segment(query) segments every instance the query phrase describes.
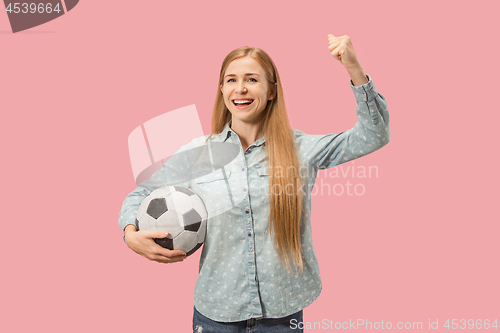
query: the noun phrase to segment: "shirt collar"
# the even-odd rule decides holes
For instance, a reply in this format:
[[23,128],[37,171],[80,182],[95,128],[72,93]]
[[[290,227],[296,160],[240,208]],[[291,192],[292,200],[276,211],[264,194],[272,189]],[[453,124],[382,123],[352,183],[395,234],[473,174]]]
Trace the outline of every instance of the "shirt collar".
[[230,127],[231,122],[230,122],[226,124],[226,125],[221,133],[221,137],[223,140],[224,143],[232,134],[232,129]]
[[[231,122],[232,121],[228,122],[221,133],[221,138],[223,138],[223,142],[227,141],[231,135],[236,135],[236,133],[231,129],[230,124],[231,126]],[[264,144],[265,144],[265,134],[264,136],[252,144],[251,146],[260,146]]]

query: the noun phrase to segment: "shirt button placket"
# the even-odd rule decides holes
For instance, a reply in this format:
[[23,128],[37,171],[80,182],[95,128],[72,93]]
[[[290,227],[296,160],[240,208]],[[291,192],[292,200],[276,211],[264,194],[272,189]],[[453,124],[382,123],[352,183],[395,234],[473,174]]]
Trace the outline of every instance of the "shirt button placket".
[[254,253],[254,244],[252,236],[253,236],[252,227],[252,218],[250,214],[250,208],[245,209],[245,213],[248,217],[248,225],[247,234],[249,238],[248,241],[248,248],[249,252],[252,252],[252,256],[254,256],[253,251]]
[[[254,240],[253,237],[254,233],[252,227],[253,221],[252,223],[251,208],[249,207],[244,207],[243,209],[247,218],[246,220],[247,234],[248,239],[247,256],[248,272],[252,277],[256,278],[255,250]],[[260,308],[260,300],[258,292],[258,284],[253,284],[249,291],[250,301],[252,305],[253,311],[258,313]],[[249,187],[247,175],[246,174],[247,186],[242,189],[247,193],[247,204],[250,205],[249,198],[250,187]],[[244,152],[246,156],[251,153],[251,149],[247,148]],[[243,167],[241,171],[247,171],[247,168]]]

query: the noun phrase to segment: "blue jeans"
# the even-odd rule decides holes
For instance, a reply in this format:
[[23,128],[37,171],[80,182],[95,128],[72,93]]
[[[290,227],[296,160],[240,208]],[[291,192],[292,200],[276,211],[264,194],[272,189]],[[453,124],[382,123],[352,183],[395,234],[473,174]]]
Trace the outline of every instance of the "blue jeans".
[[[278,318],[268,318],[252,319],[235,322],[220,322],[214,321],[204,316],[197,311],[195,306],[194,310],[193,321],[193,333],[245,333],[249,332],[256,333],[278,333],[303,332],[303,330],[298,328],[299,323],[303,322],[303,312],[302,310],[286,317]],[[292,319],[296,319],[291,323]]]

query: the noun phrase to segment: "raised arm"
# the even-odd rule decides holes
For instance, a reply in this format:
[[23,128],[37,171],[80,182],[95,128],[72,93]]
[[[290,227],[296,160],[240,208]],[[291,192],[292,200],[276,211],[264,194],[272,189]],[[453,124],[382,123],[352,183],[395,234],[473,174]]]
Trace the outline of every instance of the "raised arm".
[[357,58],[349,36],[336,37],[329,34],[329,48],[333,57],[342,63],[351,77],[351,86],[357,102],[356,108],[358,121],[353,128],[339,134],[315,135],[303,135],[306,149],[305,154],[309,163],[319,169],[327,169],[371,153],[386,145],[390,140],[389,115],[385,98],[377,91],[371,77],[365,74]]

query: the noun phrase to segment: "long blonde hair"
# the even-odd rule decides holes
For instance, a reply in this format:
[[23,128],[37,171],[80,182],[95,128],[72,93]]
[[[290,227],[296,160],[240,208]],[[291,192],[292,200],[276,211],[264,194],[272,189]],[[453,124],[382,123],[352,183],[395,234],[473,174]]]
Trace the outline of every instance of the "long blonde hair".
[[[266,108],[263,112],[263,120],[260,125],[260,132],[265,135],[265,144],[269,169],[269,186],[271,210],[270,215],[270,233],[274,229],[275,246],[280,255],[281,260],[289,272],[292,262],[297,270],[302,271],[303,267],[301,239],[301,224],[303,195],[301,190],[303,181],[299,171],[301,170],[296,141],[287,116],[281,82],[276,66],[268,54],[260,48],[246,46],[235,49],[226,56],[221,67],[219,82],[212,115],[212,135],[221,133],[226,125],[231,119],[231,113],[226,107],[220,87],[223,83],[224,74],[228,66],[233,60],[243,57],[249,56],[253,58],[259,63],[266,73],[266,78],[270,89],[276,89],[275,97],[267,103]],[[279,172],[281,170],[282,177],[275,177]],[[287,171],[291,168],[293,170],[291,174]],[[275,188],[281,189],[276,193]],[[285,175],[282,170],[287,170]]]

